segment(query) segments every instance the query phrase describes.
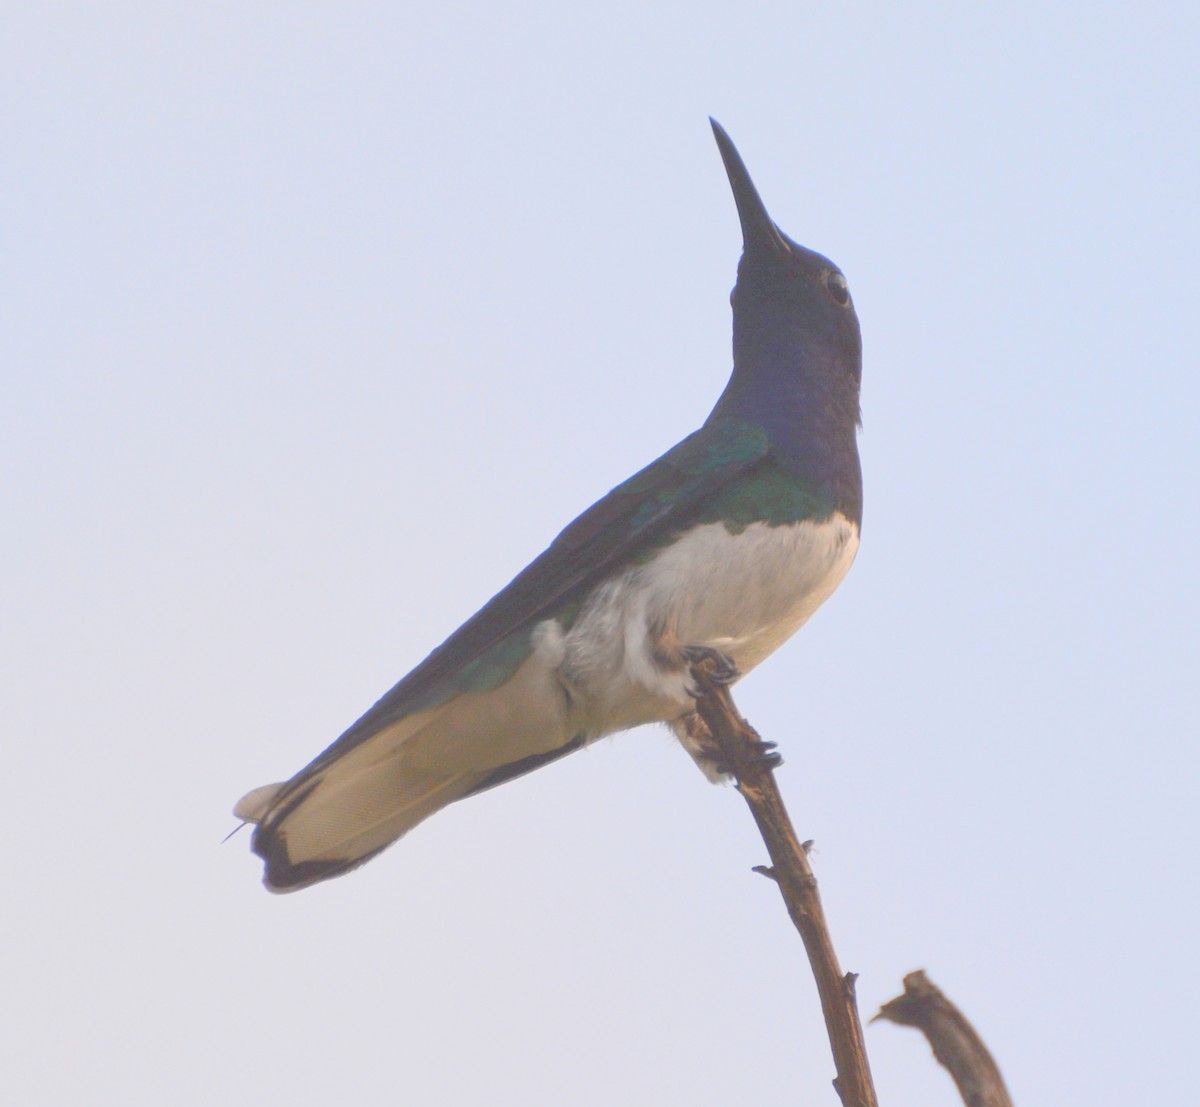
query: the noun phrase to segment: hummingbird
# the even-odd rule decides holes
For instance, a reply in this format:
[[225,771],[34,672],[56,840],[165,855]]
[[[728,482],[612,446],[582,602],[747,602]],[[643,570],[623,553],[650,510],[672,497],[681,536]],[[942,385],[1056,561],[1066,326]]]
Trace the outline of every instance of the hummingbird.
[[529,772],[607,735],[648,723],[666,723],[709,778],[720,781],[726,769],[695,707],[694,663],[711,656],[719,678],[730,683],[756,666],[801,627],[843,580],[857,552],[862,516],[862,479],[856,439],[860,425],[861,335],[845,275],[833,262],[788,238],[771,219],[734,144],[716,120],[710,120],[739,216],[744,244],[731,297],[733,374],[703,426],[584,511],[520,574],[293,778],[252,790],[235,805],[235,816],[255,826],[250,845],[265,862],[264,884],[272,892],[289,892],[342,874],[371,859],[417,824],[446,805]]

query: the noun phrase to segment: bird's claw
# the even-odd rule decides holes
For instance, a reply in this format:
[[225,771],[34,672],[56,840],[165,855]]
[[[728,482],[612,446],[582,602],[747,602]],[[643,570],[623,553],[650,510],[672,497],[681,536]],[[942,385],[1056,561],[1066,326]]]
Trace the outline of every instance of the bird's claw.
[[752,776],[761,775],[779,768],[783,763],[783,758],[777,751],[776,743],[762,740],[747,743],[744,749],[744,757],[739,757],[739,764],[735,766],[727,764],[721,756],[714,759],[714,768],[723,775],[731,775],[741,779]]
[[712,661],[712,667],[706,675],[714,684],[727,686],[733,684],[741,676],[740,671],[732,658],[713,647],[705,646],[685,646],[680,649],[680,654],[690,668],[705,661]]

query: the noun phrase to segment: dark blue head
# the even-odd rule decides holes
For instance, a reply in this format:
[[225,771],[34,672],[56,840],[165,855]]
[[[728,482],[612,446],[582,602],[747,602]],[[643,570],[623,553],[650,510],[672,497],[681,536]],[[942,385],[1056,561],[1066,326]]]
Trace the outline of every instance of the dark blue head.
[[854,307],[843,273],[830,260],[796,243],[781,232],[769,216],[737,150],[719,123],[711,121],[733,192],[743,232],[743,251],[732,296],[734,373],[710,418],[735,417],[765,426],[778,452],[818,479],[838,484],[839,498],[854,497],[859,486],[856,432],[860,421],[861,335]]

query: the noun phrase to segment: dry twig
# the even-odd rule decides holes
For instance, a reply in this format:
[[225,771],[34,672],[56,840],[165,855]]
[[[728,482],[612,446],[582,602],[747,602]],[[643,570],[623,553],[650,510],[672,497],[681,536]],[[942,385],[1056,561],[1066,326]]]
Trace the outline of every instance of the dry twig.
[[922,970],[904,976],[904,993],[883,1005],[871,1021],[885,1020],[918,1028],[925,1034],[938,1061],[949,1070],[967,1107],[1012,1107],[1012,1103],[996,1063],[977,1033],[958,1008],[928,979]]
[[696,708],[721,756],[722,767],[731,772],[757,823],[771,858],[771,868],[755,869],[775,879],[792,920],[802,937],[815,977],[837,1072],[834,1084],[844,1107],[878,1107],[855,999],[855,974],[843,974],[834,950],[818,894],[816,880],[807,858],[807,843],[802,844],[795,833],[771,770],[778,760],[733,705],[727,686],[713,676],[719,666],[715,658],[701,659],[691,669],[700,690]]

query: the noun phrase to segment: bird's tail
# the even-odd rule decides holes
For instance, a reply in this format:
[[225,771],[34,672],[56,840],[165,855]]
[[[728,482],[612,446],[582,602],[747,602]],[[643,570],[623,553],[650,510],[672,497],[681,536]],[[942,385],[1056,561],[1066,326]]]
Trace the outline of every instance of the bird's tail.
[[265,861],[264,885],[273,892],[290,892],[345,872],[365,862],[431,814],[471,791],[486,773],[420,756],[429,742],[438,740],[436,721],[415,717],[406,719],[326,763],[319,761],[290,781],[256,788],[237,802],[235,816],[256,825],[252,847]]
[[361,865],[437,810],[471,793],[547,763],[583,744],[569,724],[567,702],[552,670],[536,653],[507,681],[495,689],[460,693],[429,709],[404,716],[361,738],[343,738],[288,782],[256,788],[236,804],[235,815],[256,825],[251,846],[266,862],[264,884],[274,892],[293,891]]

